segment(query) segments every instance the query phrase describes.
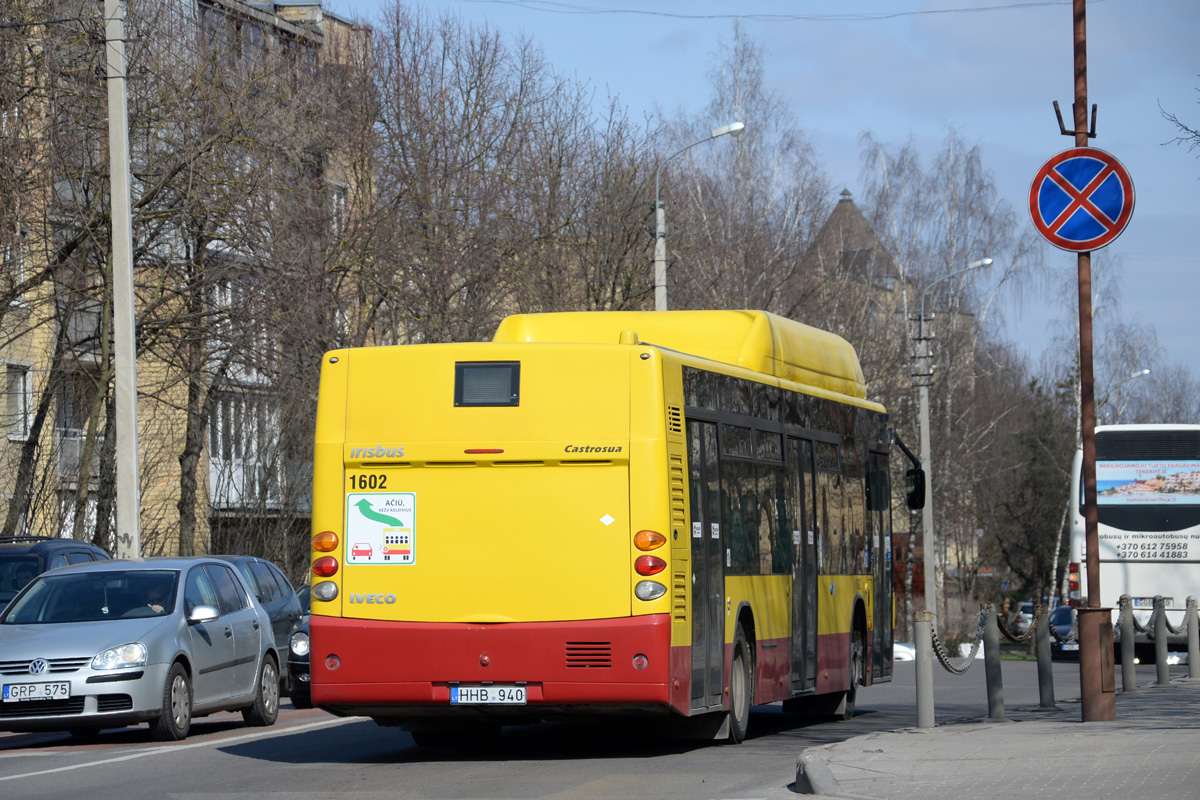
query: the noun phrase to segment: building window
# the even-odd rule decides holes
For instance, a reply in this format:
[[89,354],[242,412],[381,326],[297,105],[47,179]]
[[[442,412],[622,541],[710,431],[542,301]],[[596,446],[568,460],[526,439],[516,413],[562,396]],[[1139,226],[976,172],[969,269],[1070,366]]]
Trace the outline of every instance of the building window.
[[331,185],[329,191],[330,230],[334,240],[340,239],[345,229],[346,217],[347,187],[339,185]]
[[27,365],[8,363],[5,367],[5,378],[4,417],[3,426],[10,439],[24,439],[29,435],[32,398],[31,372]]

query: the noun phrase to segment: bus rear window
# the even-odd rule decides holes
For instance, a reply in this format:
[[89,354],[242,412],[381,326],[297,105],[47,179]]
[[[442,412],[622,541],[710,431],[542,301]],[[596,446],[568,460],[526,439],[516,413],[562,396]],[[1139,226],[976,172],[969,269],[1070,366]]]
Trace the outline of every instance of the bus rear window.
[[455,366],[455,406],[519,406],[519,394],[520,362],[457,362]]

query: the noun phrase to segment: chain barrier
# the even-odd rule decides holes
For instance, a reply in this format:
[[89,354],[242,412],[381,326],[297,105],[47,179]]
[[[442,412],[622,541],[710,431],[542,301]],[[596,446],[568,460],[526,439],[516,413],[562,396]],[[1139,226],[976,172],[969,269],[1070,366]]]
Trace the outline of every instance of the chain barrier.
[[947,671],[957,675],[965,674],[973,663],[982,645],[987,618],[992,609],[990,604],[982,605],[978,628],[972,647],[963,664],[957,667],[951,663],[950,658],[941,639],[938,635],[936,630],[931,629],[933,651],[938,660]]
[[1038,623],[1046,608],[1043,604],[1039,603],[1035,606],[1035,611],[1030,624],[1026,631],[1020,635],[1015,634],[1009,630],[1007,616],[1002,613],[997,615],[997,623],[1000,633],[1006,637],[1009,641],[1019,644],[1027,642],[1034,634]]
[[1078,616],[1076,612],[1071,615],[1072,623],[1070,630],[1065,634],[1060,634],[1055,626],[1051,623],[1048,627],[1051,636],[1061,644],[1065,644],[1074,641],[1078,640]]
[[1132,603],[1121,605],[1120,604],[1116,626],[1118,631],[1127,609],[1131,617],[1133,626],[1136,633],[1151,633],[1153,625],[1153,613],[1145,625],[1140,624],[1135,613],[1133,613]]
[[1156,598],[1154,614],[1162,614],[1165,627],[1169,634],[1177,636],[1186,633],[1186,616],[1184,622],[1177,628],[1169,622],[1169,618],[1166,613],[1166,607],[1165,602],[1157,602],[1158,598]]

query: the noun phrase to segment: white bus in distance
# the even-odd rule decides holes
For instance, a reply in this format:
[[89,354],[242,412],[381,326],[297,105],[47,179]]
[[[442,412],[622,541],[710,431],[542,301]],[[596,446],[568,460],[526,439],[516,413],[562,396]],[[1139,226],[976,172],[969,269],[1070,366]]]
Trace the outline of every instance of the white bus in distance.
[[[1096,429],[1097,502],[1101,606],[1113,608],[1114,637],[1119,641],[1118,613],[1120,596],[1129,594],[1138,624],[1149,626],[1155,595],[1164,597],[1169,624],[1182,630],[1187,596],[1200,596],[1200,425],[1100,425]],[[1081,450],[1075,456],[1072,473],[1070,518],[1071,522],[1068,598],[1073,607],[1087,603],[1080,591],[1087,586]],[[1136,633],[1135,652],[1144,663],[1153,659],[1153,643],[1146,633]],[[1173,650],[1186,650],[1186,632],[1169,634],[1168,645]]]

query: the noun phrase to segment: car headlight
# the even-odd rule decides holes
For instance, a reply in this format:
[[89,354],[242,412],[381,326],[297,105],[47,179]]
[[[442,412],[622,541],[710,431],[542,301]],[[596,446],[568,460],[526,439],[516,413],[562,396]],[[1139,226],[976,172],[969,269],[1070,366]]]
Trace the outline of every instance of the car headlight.
[[140,641],[121,645],[104,651],[96,655],[91,662],[91,668],[98,670],[109,670],[140,666],[144,666],[147,662],[147,648]]
[[292,653],[297,656],[303,657],[308,656],[310,649],[309,635],[301,630],[292,635],[290,642],[290,648]]

